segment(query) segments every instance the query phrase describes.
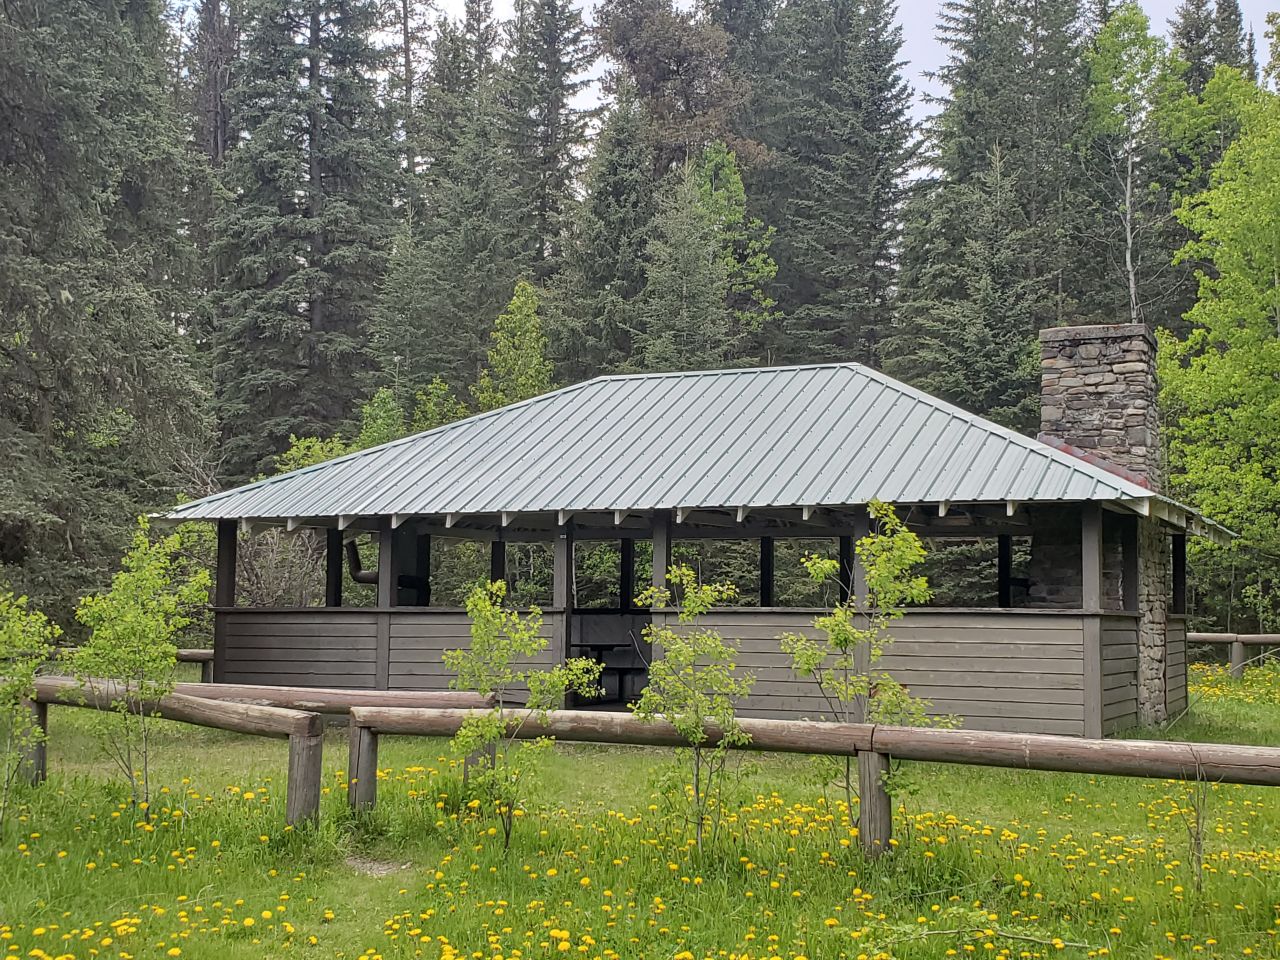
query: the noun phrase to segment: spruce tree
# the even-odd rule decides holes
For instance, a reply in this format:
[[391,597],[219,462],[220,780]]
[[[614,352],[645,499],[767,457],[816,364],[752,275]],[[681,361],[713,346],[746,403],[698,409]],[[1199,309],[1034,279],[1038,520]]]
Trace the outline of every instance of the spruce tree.
[[230,478],[245,478],[266,467],[292,436],[329,435],[353,413],[359,395],[361,374],[367,369],[365,330],[385,261],[394,163],[381,132],[375,79],[385,60],[373,37],[379,24],[376,0],[247,0],[242,74],[234,90],[233,103],[243,135],[227,159],[222,180],[231,198],[218,223],[221,280],[216,372],[218,413],[224,440],[224,468]]
[[655,371],[704,369],[726,366],[734,355],[733,331],[725,306],[729,290],[727,268],[719,253],[722,244],[719,230],[703,204],[697,174],[691,162],[672,174],[668,187],[660,197],[653,238],[648,245],[648,281],[636,310],[635,351],[629,364],[632,370]]
[[787,336],[761,346],[767,358],[802,362],[820,357],[871,360],[894,307],[897,249],[908,170],[914,154],[913,130],[909,115],[911,92],[902,75],[900,28],[895,23],[895,6],[881,0],[795,0],[780,14],[770,72],[754,80],[758,122],[754,133],[771,149],[771,162],[750,178],[763,219],[778,226],[776,294],[787,317]]
[[171,177],[183,154],[164,57],[173,46],[157,8],[150,4],[104,5],[86,0],[67,0],[54,4],[7,4],[0,11],[0,248],[0,444],[5,466],[0,472],[0,578],[67,623],[74,597],[104,584],[121,542],[139,513],[173,500],[179,462],[204,444],[200,389],[191,372],[177,308],[184,290],[171,280],[186,240]]
[[907,348],[895,351],[887,369],[935,395],[1019,430],[1033,431],[1039,419],[1036,398],[1039,359],[1035,354],[1036,315],[1040,291],[1026,269],[1026,252],[1033,236],[1014,181],[998,148],[992,151],[987,168],[970,181],[943,194],[947,219],[969,224],[956,263],[941,262],[925,269],[945,273],[945,279],[933,284],[926,275],[923,288],[946,291],[930,300],[913,304],[921,319],[910,331]]
[[1173,46],[1186,65],[1185,77],[1187,85],[1192,93],[1199,94],[1208,82],[1213,73],[1218,45],[1215,35],[1215,16],[1209,0],[1181,0],[1170,26],[1170,33]]
[[1234,67],[1246,75],[1256,74],[1256,64],[1249,52],[1243,20],[1238,0],[1216,0],[1214,16],[1211,33],[1211,45],[1214,64]]
[[580,11],[570,0],[519,0],[510,29],[509,54],[504,64],[503,93],[520,195],[525,249],[535,276],[544,280],[561,266],[574,188],[581,172],[592,110],[578,105],[578,96],[588,86],[587,72],[596,57]]
[[630,81],[621,81],[596,143],[586,178],[586,194],[572,225],[572,240],[563,275],[555,282],[550,295],[548,333],[562,378],[571,382],[622,368],[632,355],[635,301],[645,286],[647,273],[645,256],[657,208],[655,184],[652,179],[652,154],[646,138],[646,118]]
[[635,351],[628,366],[636,371],[695,369],[750,363],[759,359],[752,349],[766,326],[774,322],[773,303],[764,290],[777,269],[769,253],[772,234],[747,216],[744,190],[734,154],[721,144],[712,144],[696,164],[690,163],[669,177],[660,196],[653,236],[645,253],[648,263],[646,286],[635,306]]
[[426,162],[420,175],[419,213],[397,233],[388,273],[380,289],[372,334],[379,382],[394,382],[410,398],[440,376],[455,392],[464,391],[478,375],[492,325],[513,286],[528,267],[529,254],[522,244],[521,197],[507,131],[509,115],[501,96],[497,60],[497,29],[488,0],[468,0],[462,23],[439,22],[425,94],[434,107],[424,133]]

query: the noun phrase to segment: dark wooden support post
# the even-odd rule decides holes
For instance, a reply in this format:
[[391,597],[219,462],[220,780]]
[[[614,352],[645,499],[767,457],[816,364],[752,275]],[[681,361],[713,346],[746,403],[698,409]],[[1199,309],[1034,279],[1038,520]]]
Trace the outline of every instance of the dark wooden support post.
[[636,592],[635,575],[635,540],[630,538],[625,538],[620,541],[619,596],[619,609],[624,610],[633,609]]
[[1138,580],[1139,574],[1139,561],[1138,516],[1118,517],[1121,527],[1121,545],[1122,561],[1121,584],[1121,608],[1127,612],[1136,612],[1139,608]]
[[351,722],[349,732],[348,791],[348,804],[354,811],[372,809],[376,802],[377,788],[378,736],[374,730]]
[[559,635],[555,638],[562,660],[569,658],[572,641],[572,617],[575,600],[574,577],[574,532],[572,522],[568,522],[558,528],[553,546],[553,606],[559,608]]
[[42,783],[47,779],[47,751],[48,705],[42,702],[28,700],[23,702],[21,709],[26,709],[30,715],[29,721],[30,741],[24,745],[21,763],[22,774],[33,787]]
[[[236,603],[238,529],[236,520],[218,520],[216,528],[217,554],[214,605],[218,608],[233,608]],[[226,620],[223,614],[215,612],[213,680],[220,682],[225,675],[226,649]]]
[[760,537],[759,569],[759,601],[761,607],[772,607],[775,603],[775,564],[774,539],[770,537]]
[[378,558],[376,603],[378,610],[376,616],[375,689],[389,689],[390,636],[390,609],[396,607],[398,598],[399,564],[396,547],[396,532],[391,526],[389,519],[384,518],[379,521],[378,534]]
[[1012,607],[1012,536],[1007,534],[1000,534],[997,538],[997,605],[1002,608]]
[[326,529],[326,607],[336,608],[341,607],[344,570],[343,533],[335,527]]
[[432,539],[430,534],[418,534],[417,539],[417,561],[416,565],[420,582],[418,593],[418,605],[426,607],[431,605],[432,585],[431,567]]
[[489,577],[492,582],[505,582],[507,577],[507,559],[506,542],[501,540],[493,540],[490,545],[490,566]]
[[1103,562],[1102,509],[1099,503],[1082,504],[1081,512],[1082,582],[1083,633],[1084,737],[1097,739],[1102,737],[1102,675],[1101,616],[1103,596]]
[[841,603],[847,603],[851,598],[852,585],[854,576],[853,572],[854,562],[854,540],[852,536],[843,535],[838,537],[838,559],[839,597]]
[[1187,613],[1187,559],[1186,538],[1185,534],[1174,534],[1172,538],[1172,590],[1170,600],[1170,613],[1183,614]]
[[667,584],[667,573],[671,563],[672,551],[671,518],[668,512],[660,511],[654,516],[652,535],[653,554],[652,569],[652,586],[665,588]]
[[323,769],[323,734],[294,733],[289,736],[289,755],[286,797],[286,824],[293,825],[308,822],[313,823],[318,822]]

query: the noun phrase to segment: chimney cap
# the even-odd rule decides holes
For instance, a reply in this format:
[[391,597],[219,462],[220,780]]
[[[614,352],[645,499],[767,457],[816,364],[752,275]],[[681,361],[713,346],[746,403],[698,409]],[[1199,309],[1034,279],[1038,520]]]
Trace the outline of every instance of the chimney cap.
[[1128,340],[1140,337],[1146,339],[1153,347],[1156,343],[1154,334],[1145,323],[1124,323],[1122,324],[1105,324],[1053,327],[1040,330],[1038,335],[1041,343],[1064,341],[1074,341],[1078,342]]

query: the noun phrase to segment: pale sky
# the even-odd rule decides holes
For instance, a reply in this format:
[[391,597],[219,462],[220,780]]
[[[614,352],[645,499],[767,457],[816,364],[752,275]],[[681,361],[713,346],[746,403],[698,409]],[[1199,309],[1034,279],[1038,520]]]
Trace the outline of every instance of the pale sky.
[[[941,65],[946,51],[937,43],[934,34],[936,15],[942,0],[899,0],[899,22],[903,24],[903,58],[907,63],[905,72],[917,93],[938,93],[939,89],[924,76]],[[1263,33],[1266,11],[1280,9],[1280,0],[1239,0],[1247,29],[1252,24],[1260,59],[1264,59],[1266,45]],[[1143,0],[1142,4],[1155,26],[1167,32],[1167,24],[1178,6],[1178,0]],[[453,16],[461,16],[464,0],[436,0],[437,9]],[[510,17],[512,10],[512,0],[494,0],[494,14],[500,18]],[[930,112],[917,95],[916,118],[921,119]],[[580,0],[580,5],[588,9],[594,6],[594,0]],[[681,6],[691,6],[690,0],[682,0]]]

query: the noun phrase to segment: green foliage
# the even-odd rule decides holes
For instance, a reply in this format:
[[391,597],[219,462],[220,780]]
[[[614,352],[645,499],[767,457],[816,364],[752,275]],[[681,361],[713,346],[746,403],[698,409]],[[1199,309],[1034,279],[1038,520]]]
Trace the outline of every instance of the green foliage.
[[1216,587],[1204,612],[1225,624],[1237,565],[1240,582],[1254,584],[1253,611],[1236,609],[1232,630],[1274,619],[1277,604],[1273,585],[1280,571],[1274,558],[1280,555],[1280,434],[1277,428],[1280,391],[1273,372],[1280,367],[1280,297],[1275,278],[1280,272],[1275,225],[1280,216],[1280,97],[1260,91],[1242,108],[1240,136],[1227,148],[1208,191],[1185,201],[1178,215],[1195,237],[1179,255],[1208,266],[1201,276],[1199,298],[1187,317],[1192,329],[1182,339],[1167,333],[1161,337],[1160,369],[1163,402],[1168,413],[1170,478],[1178,494],[1241,535],[1229,548],[1198,546],[1192,560]]
[[681,807],[687,823],[692,826],[697,847],[702,848],[708,827],[713,841],[723,820],[722,795],[729,749],[751,740],[736,717],[736,704],[749,695],[754,679],[737,671],[737,647],[714,631],[700,626],[699,619],[716,606],[733,599],[737,590],[730,584],[702,584],[692,569],[679,563],[669,568],[667,580],[674,590],[653,585],[635,600],[638,606],[666,607],[679,597],[678,627],[662,618],[644,628],[644,637],[654,651],[646,686],[632,708],[639,719],[668,721],[689,745],[665,779],[664,792],[674,803],[678,797],[687,802]]
[[888,343],[887,371],[908,378],[932,394],[1016,429],[1030,429],[1038,423],[1039,353],[1035,338],[1039,294],[1036,282],[1028,276],[1026,253],[1031,242],[1030,229],[1020,208],[1016,184],[1003,153],[993,150],[987,168],[965,183],[946,191],[937,202],[949,221],[967,223],[967,237],[957,246],[958,260],[942,260],[921,270],[922,285],[932,295],[911,305],[917,319]]
[[[837,603],[830,613],[816,618],[813,626],[824,636],[819,641],[802,634],[785,634],[780,642],[798,676],[813,679],[827,704],[831,720],[839,722],[866,722],[918,726],[931,725],[926,713],[929,703],[913,696],[886,672],[875,672],[875,666],[893,640],[889,632],[892,623],[902,617],[906,605],[927,602],[931,595],[926,579],[915,572],[926,556],[922,542],[898,517],[892,505],[874,501],[867,506],[875,529],[855,544],[856,558],[865,575],[866,598],[858,598],[850,588],[848,600]],[[844,789],[849,811],[853,810],[856,776],[852,758],[816,757],[824,783],[835,777]],[[839,582],[839,560],[811,554],[803,560],[811,578],[818,582]]]
[[394,392],[388,388],[380,388],[374,395],[361,409],[361,428],[349,447],[349,451],[353,452],[384,444],[402,438],[406,433],[406,425],[404,412],[397,401]]
[[114,714],[102,714],[98,729],[101,746],[130,786],[135,804],[150,800],[149,703],[172,690],[178,639],[207,601],[211,577],[205,569],[190,570],[176,557],[182,544],[178,534],[152,539],[146,519],[141,517],[132,542],[108,590],[81,599],[76,618],[90,631],[86,643],[76,648],[70,658],[71,671],[89,691],[110,701]]
[[[520,742],[519,735],[524,723],[562,706],[567,695],[598,696],[601,665],[589,659],[571,658],[548,669],[529,665],[550,643],[542,634],[542,611],[535,606],[525,615],[505,607],[506,583],[494,582],[476,587],[468,597],[466,607],[471,623],[469,646],[443,652],[444,665],[457,675],[450,681],[450,688],[494,695],[496,703],[490,712],[467,718],[451,742],[455,753],[471,762],[467,783],[471,807],[496,816],[504,833],[504,846],[509,847],[517,817],[523,816],[541,759],[545,758],[553,743],[551,737]],[[503,712],[522,687],[525,692],[524,710],[513,720]]]
[[464,418],[469,414],[466,405],[453,394],[447,383],[437,376],[422,390],[417,393],[415,405],[411,419],[411,431],[415,433],[427,431]]
[[0,415],[0,578],[69,629],[76,595],[105,584],[114,554],[137,513],[171,499],[184,479],[174,467],[208,440],[206,392],[192,361],[191,344],[175,330],[187,322],[198,294],[192,279],[194,253],[184,223],[188,163],[170,95],[171,75],[164,60],[164,25],[157,4],[134,3],[127,18],[93,0],[66,0],[57,4],[13,3],[0,10],[0,140]]
[[241,23],[243,41],[230,100],[239,133],[218,176],[226,199],[216,219],[213,252],[218,266],[216,360],[217,410],[224,438],[224,471],[233,478],[246,479],[265,469],[291,436],[330,435],[355,406],[368,368],[367,320],[375,305],[393,228],[390,210],[396,164],[383,128],[378,98],[379,72],[386,64],[375,37],[382,15],[376,0],[245,0]]
[[12,795],[28,752],[42,741],[45,734],[34,722],[28,701],[34,698],[34,681],[40,667],[49,660],[61,630],[38,610],[31,609],[27,598],[4,592],[0,594],[0,725],[4,732],[4,740],[0,744],[0,832],[5,828]]
[[546,341],[538,315],[539,300],[536,288],[522,279],[516,285],[514,295],[505,312],[497,319],[486,364],[472,390],[479,411],[492,410],[546,393],[552,388],[552,365],[546,358]]
[[637,303],[635,345],[631,368],[645,371],[713,368],[746,361],[766,326],[774,322],[773,301],[763,289],[777,271],[768,251],[773,235],[757,220],[747,218],[742,182],[734,155],[721,144],[712,144],[697,163],[687,163],[672,175],[660,196],[648,252],[647,284]]

